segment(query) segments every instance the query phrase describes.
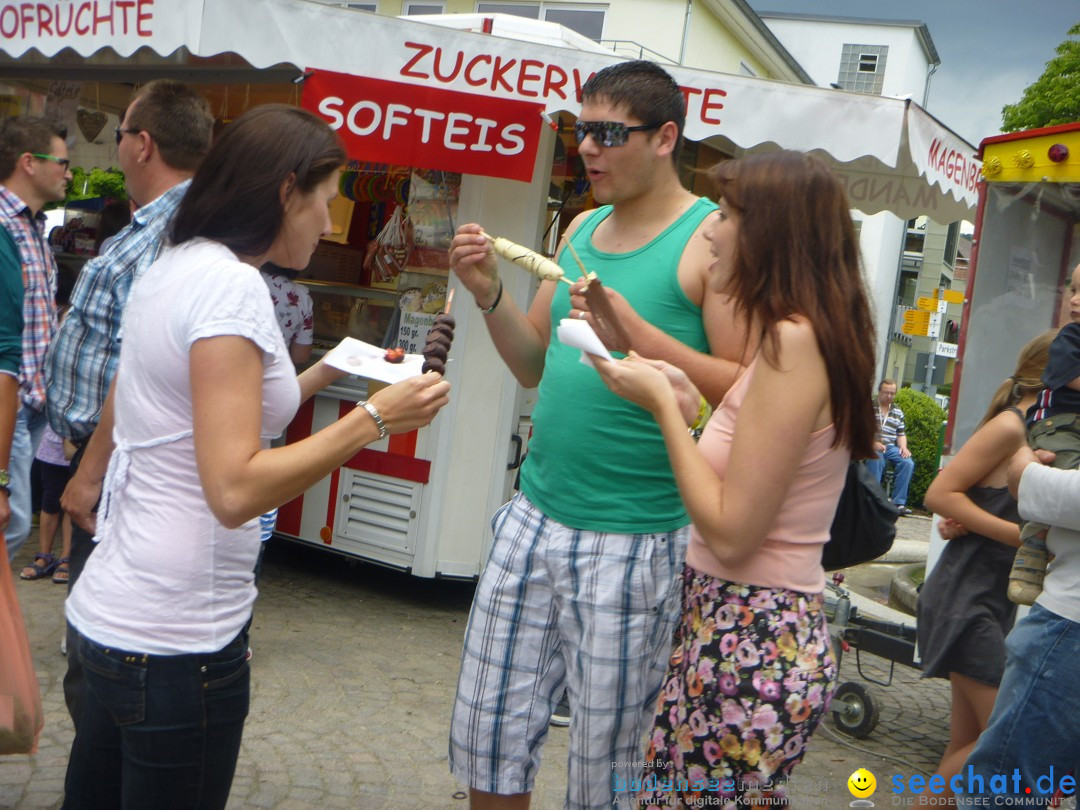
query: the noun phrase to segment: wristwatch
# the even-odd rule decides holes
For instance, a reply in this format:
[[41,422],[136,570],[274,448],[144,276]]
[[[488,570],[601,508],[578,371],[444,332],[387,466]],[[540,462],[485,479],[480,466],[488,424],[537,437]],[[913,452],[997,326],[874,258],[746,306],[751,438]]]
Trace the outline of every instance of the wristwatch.
[[0,488],[6,495],[10,495],[10,474],[8,470],[0,468]]

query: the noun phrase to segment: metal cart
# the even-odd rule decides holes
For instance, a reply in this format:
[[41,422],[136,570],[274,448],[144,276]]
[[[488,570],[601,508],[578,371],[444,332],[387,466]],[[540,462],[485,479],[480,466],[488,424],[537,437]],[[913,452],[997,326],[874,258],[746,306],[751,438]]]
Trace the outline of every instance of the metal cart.
[[[886,688],[891,685],[896,663],[918,669],[915,659],[916,631],[914,627],[861,615],[851,603],[848,591],[842,587],[843,575],[837,573],[826,587],[825,608],[839,668],[845,653],[854,648],[858,675],[865,681]],[[867,737],[875,728],[879,719],[879,707],[873,696],[873,691],[859,681],[847,681],[840,684],[832,698],[831,712],[834,725],[849,736],[859,739]],[[864,671],[861,659],[862,652],[880,657],[890,662],[887,679],[883,680],[876,678]]]

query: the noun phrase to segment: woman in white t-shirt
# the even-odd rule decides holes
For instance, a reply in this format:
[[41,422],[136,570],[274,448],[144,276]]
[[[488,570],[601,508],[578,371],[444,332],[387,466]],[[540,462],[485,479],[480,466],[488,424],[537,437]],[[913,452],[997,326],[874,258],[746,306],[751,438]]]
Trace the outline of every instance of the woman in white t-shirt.
[[[269,438],[282,432],[301,402],[342,375],[319,361],[297,378],[258,268],[266,262],[302,269],[330,225],[328,203],[336,194],[340,167],[346,158],[338,138],[316,115],[284,105],[257,107],[230,124],[205,158],[176,214],[171,234],[174,243],[134,286],[125,314],[124,341],[115,382],[101,424],[112,426],[114,446],[106,477],[98,522],[99,544],[67,601],[67,618],[76,631],[87,687],[65,782],[65,807],[224,808],[234,771],[249,700],[245,628],[255,598],[252,571],[259,547],[259,514],[298,495],[373,441],[427,424],[446,402],[450,386],[434,373],[412,378],[375,394],[329,427],[296,444],[269,449]],[[110,430],[96,430],[93,441],[109,441]]]

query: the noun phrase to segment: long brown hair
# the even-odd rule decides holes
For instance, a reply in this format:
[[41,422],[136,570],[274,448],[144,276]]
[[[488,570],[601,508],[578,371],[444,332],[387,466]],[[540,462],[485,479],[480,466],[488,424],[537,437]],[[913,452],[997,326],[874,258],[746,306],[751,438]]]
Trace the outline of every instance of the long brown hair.
[[1058,333],[1059,329],[1051,329],[1032,339],[1020,351],[1015,372],[1001,384],[993,396],[987,411],[977,427],[980,427],[1006,409],[1016,404],[1024,395],[1039,391],[1045,387],[1041,378],[1048,363],[1051,343]]
[[759,340],[767,358],[775,362],[778,351],[778,324],[792,315],[802,315],[810,321],[828,372],[831,407],[836,430],[834,445],[845,444],[856,459],[872,456],[876,426],[871,403],[874,368],[874,328],[859,259],[858,245],[845,192],[825,163],[812,155],[786,150],[754,155],[717,164],[709,172],[727,206],[741,216],[732,270],[724,288],[748,323],[760,324]]

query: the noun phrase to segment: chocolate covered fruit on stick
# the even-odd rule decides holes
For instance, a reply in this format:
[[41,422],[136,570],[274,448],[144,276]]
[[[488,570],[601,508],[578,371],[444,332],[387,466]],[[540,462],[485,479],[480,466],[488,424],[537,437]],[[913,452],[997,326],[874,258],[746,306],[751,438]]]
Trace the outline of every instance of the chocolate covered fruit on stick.
[[450,313],[453,297],[452,289],[447,297],[444,310],[436,315],[435,321],[427,333],[425,345],[423,349],[424,362],[422,368],[423,373],[434,371],[440,374],[444,374],[449,350],[453,340],[456,321]]
[[631,350],[631,338],[619,320],[599,278],[593,273],[589,273],[586,277],[588,283],[583,293],[593,318],[595,330],[603,343],[612,350],[626,354]]
[[568,241],[566,247],[578,265],[586,282],[582,292],[593,317],[595,330],[603,343],[611,350],[627,354],[631,348],[630,336],[619,320],[598,276],[593,272],[589,272],[578,255],[572,244]]

